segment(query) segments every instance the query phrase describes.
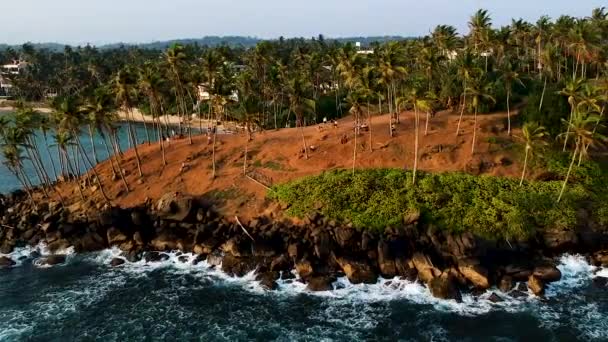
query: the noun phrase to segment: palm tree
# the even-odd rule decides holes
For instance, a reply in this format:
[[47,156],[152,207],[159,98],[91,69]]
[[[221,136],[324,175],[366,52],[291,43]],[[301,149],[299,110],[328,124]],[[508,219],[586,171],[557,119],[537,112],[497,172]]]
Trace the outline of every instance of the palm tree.
[[463,89],[462,98],[462,106],[456,132],[457,137],[460,133],[460,128],[465,109],[466,109],[467,90],[467,83],[480,72],[480,71],[475,64],[474,56],[469,51],[465,49],[462,53],[458,55],[458,58],[456,62],[458,66],[458,74],[462,81],[462,91]]
[[564,133],[560,134],[558,137],[567,139],[570,135],[574,140],[574,148],[571,161],[557,201],[559,203],[562,198],[572,170],[577,157],[579,158],[579,163],[582,158],[586,156],[587,152],[586,146],[592,146],[597,144],[601,144],[606,141],[606,137],[592,130],[600,119],[597,114],[587,112],[577,111],[571,119],[570,121],[562,120],[564,124],[568,125],[568,130]]
[[429,111],[431,107],[429,101],[420,95],[420,90],[415,86],[405,95],[407,96],[401,99],[400,98],[400,102],[404,102],[412,106],[414,110],[415,114],[415,144],[414,153],[415,151],[412,183],[415,184],[416,182],[416,177],[418,164],[419,144],[419,132],[420,120],[419,111]]
[[[157,120],[158,133],[158,137],[162,158],[163,165],[167,165],[165,153],[162,124],[160,118],[163,114],[162,97],[163,88],[165,81],[162,77],[156,66],[149,62],[148,62],[139,70],[138,77],[138,87],[145,96],[147,97],[152,117]],[[146,128],[147,140],[151,141]]]
[[519,74],[510,62],[511,61],[506,60],[502,65],[500,72],[500,79],[505,87],[506,93],[507,118],[508,120],[508,135],[511,135],[511,122],[510,99],[514,84],[516,83],[523,87],[525,87],[521,79]]
[[475,79],[465,91],[472,99],[472,106],[474,110],[474,120],[473,135],[471,153],[474,154],[475,150],[476,143],[477,127],[477,116],[479,108],[481,101],[487,100],[494,103],[497,102],[491,94],[492,89],[492,85],[484,79]]
[[520,181],[520,186],[522,186],[526,173],[529,157],[533,156],[537,146],[547,145],[544,139],[547,135],[546,131],[544,127],[535,122],[527,122],[523,125],[522,132],[522,138],[525,143],[525,153],[524,164]]
[[569,131],[571,127],[571,123],[575,115],[577,106],[580,99],[580,93],[583,87],[585,80],[578,78],[568,79],[565,86],[559,93],[559,94],[567,97],[569,104],[571,108],[571,111],[567,127],[567,131],[564,137],[564,145],[563,150],[565,153],[568,141],[570,136]]
[[286,84],[285,84],[289,105],[289,111],[294,113],[296,116],[296,122],[300,129],[303,146],[303,151],[306,159],[308,159],[308,150],[303,130],[304,124],[304,117],[306,113],[314,112],[315,104],[314,100],[310,99],[309,96],[311,88],[311,82],[297,70],[287,75]]
[[349,112],[353,115],[354,121],[354,136],[353,143],[354,141],[353,162],[352,171],[354,175],[356,165],[357,149],[357,140],[359,133],[360,121],[360,117],[363,112],[363,106],[362,102],[364,98],[364,90],[360,89],[356,89],[348,94],[346,98],[346,104],[350,107]]
[[[175,44],[168,49],[164,54],[164,58],[170,69],[170,75],[174,85],[176,100],[177,100],[178,116],[180,117],[179,128],[180,134],[182,131],[182,124],[183,116],[187,116],[187,110],[185,102],[185,97],[181,74],[181,70],[187,57],[184,47],[178,44]],[[189,135],[190,143],[192,145],[191,135]]]
[[143,173],[141,167],[141,161],[137,145],[138,145],[137,136],[131,124],[132,111],[135,101],[136,92],[135,91],[135,80],[130,70],[125,68],[121,70],[117,73],[112,81],[113,90],[116,98],[116,102],[127,114],[127,118],[128,134],[132,143],[136,157],[137,166],[139,174],[139,177],[143,177]]

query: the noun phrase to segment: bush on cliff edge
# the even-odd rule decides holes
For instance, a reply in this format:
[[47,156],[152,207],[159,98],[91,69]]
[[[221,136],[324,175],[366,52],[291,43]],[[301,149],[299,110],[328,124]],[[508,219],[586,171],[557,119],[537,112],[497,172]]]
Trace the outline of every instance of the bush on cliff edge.
[[583,183],[570,184],[567,192],[561,203],[555,203],[561,186],[560,181],[538,182],[526,182],[520,188],[517,180],[490,176],[474,176],[462,173],[420,174],[417,186],[412,186],[411,172],[394,169],[359,170],[353,175],[351,171],[342,170],[327,172],[320,175],[301,179],[274,187],[269,193],[270,198],[289,205],[288,214],[302,218],[309,213],[318,210],[327,217],[341,221],[351,221],[356,228],[378,230],[402,224],[404,216],[413,211],[420,211],[424,223],[435,225],[439,228],[453,232],[469,231],[484,238],[525,240],[534,235],[538,229],[571,229],[576,226],[578,209],[589,205],[595,196]]

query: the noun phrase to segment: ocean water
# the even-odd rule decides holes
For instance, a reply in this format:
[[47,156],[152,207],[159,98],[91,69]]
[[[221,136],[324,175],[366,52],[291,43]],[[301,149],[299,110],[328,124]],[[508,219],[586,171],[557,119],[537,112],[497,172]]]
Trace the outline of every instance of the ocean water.
[[[54,142],[52,135],[53,131],[47,134],[46,140],[41,132],[37,132],[36,137],[36,142],[41,151],[44,165],[49,176],[54,179],[52,164],[51,159],[55,163],[55,167],[58,173],[60,169],[57,154],[57,148],[53,146]],[[4,159],[0,153],[0,193],[7,193],[15,190],[21,188],[21,184],[3,163]],[[118,138],[122,151],[126,150],[129,146],[127,124],[122,122],[118,127]],[[93,153],[93,149],[88,132],[83,130],[80,135],[81,142],[92,163],[94,163]],[[100,136],[96,133],[93,139],[99,161],[107,160],[108,156]],[[140,144],[147,141],[145,128],[143,123],[132,123],[136,133],[137,139]],[[36,185],[41,183],[29,161],[25,161],[25,171],[31,181]],[[156,140],[158,130],[153,129],[149,123],[147,126],[149,135],[151,140]],[[84,172],[87,168],[80,162],[81,172]],[[49,146],[50,154],[45,150],[47,145]],[[199,132],[196,128],[192,130]]]
[[432,298],[427,288],[419,284],[397,279],[382,279],[373,285],[352,285],[340,278],[334,285],[338,290],[311,294],[300,281],[281,281],[277,291],[264,291],[250,274],[241,278],[232,278],[204,263],[193,265],[194,255],[185,263],[179,262],[177,254],[171,253],[167,261],[152,263],[129,263],[113,268],[107,264],[120,253],[115,249],[87,255],[70,254],[66,264],[42,269],[28,257],[31,249],[22,249],[10,255],[15,259],[23,258],[15,268],[0,270],[0,341],[70,341],[74,340],[133,341],[161,340],[238,341],[351,341],[356,340],[403,341],[608,341],[608,289],[593,285],[593,278],[599,275],[608,276],[608,271],[590,266],[581,256],[565,255],[558,262],[564,279],[549,286],[545,300],[530,296],[516,300],[497,292],[506,301],[495,304],[488,301],[487,295],[477,298],[466,295],[461,304]]

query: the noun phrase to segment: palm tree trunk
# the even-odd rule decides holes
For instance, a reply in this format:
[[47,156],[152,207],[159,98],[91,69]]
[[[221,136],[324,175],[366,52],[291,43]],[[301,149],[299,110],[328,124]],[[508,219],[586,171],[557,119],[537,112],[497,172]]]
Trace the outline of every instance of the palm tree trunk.
[[[128,124],[128,128],[129,134],[134,143],[133,148],[134,146],[134,150],[136,157],[137,166],[139,174],[139,177],[143,177],[143,173],[141,167],[141,161],[137,145],[137,137],[132,127],[130,120],[127,120]],[[132,115],[131,109],[129,108],[127,109],[128,115]]]
[[539,113],[542,109],[542,108],[544,100],[546,90],[547,80],[548,77],[545,76],[544,84],[539,106]]
[[415,151],[413,173],[413,179],[412,179],[414,186],[416,183],[416,176],[418,164],[419,142],[419,119],[418,108],[416,104],[414,104],[415,118]]
[[303,144],[305,156],[305,159],[308,160],[309,158],[307,150],[307,145],[304,134],[303,127],[302,123],[300,123],[300,131]]
[[99,164],[99,160],[97,156],[97,152],[96,150],[93,132],[91,125],[88,125],[88,130],[91,144],[93,153],[95,164]]
[[145,117],[143,112],[140,111],[140,115],[141,115],[142,122],[144,126],[146,137],[148,143],[148,145],[151,141],[147,125]]
[[473,131],[472,148],[471,153],[474,154],[475,150],[476,139],[477,129],[477,106],[475,106],[474,115],[474,124]]
[[107,202],[111,202],[110,201],[104,189],[101,178],[96,169],[94,165],[92,165],[91,161],[88,157],[82,145],[80,140],[77,136],[76,140],[76,144],[79,149],[81,152],[85,160],[89,165],[95,176],[99,185],[100,193],[101,191],[102,195]]
[[464,89],[462,97],[463,97],[463,102],[461,111],[457,127],[456,134],[457,138],[460,134],[460,128],[466,105],[466,77],[463,84],[464,88]]
[[249,136],[247,136],[246,139],[247,140],[245,145],[245,149],[243,167],[243,174],[246,175],[247,173],[247,162],[248,152]]
[[426,113],[426,117],[425,130],[424,135],[426,136],[428,135],[428,131],[430,116],[430,111],[427,111]]
[[507,105],[507,109],[508,127],[508,134],[510,137],[511,133],[511,127],[510,108],[510,89],[508,89],[507,92],[507,100],[506,98]]
[[565,136],[563,148],[563,152],[565,152],[569,138],[570,129],[572,122],[574,114],[574,105],[571,105],[571,111],[567,129]]
[[[354,135],[354,140],[353,161],[352,171],[353,175],[354,175],[356,163],[357,149],[358,126],[358,124],[359,126],[357,118],[356,121]],[[358,114],[356,114],[356,117],[358,117]]]
[[51,163],[52,168],[54,176],[54,178],[55,182],[58,178],[58,174],[56,168],[55,163],[52,156],[49,146],[48,141],[47,143],[46,133],[44,133],[44,142],[46,151],[48,156]]
[[216,176],[216,160],[215,156],[216,148],[217,125],[217,120],[214,120],[213,133],[213,137],[212,156],[212,178],[215,178]]
[[369,128],[368,126],[369,132],[369,146],[370,152],[373,152],[372,137],[372,114],[370,111],[370,104],[368,99],[368,106],[367,111],[368,109],[369,124]]
[[579,145],[577,142],[572,158],[567,174],[562,186],[557,202],[559,203],[561,200],[563,195],[572,170],[573,166],[575,162],[576,158],[579,149]]
[[521,187],[523,184],[524,179],[525,177],[527,166],[528,159],[529,153],[529,146],[527,145],[526,147],[524,163],[523,169],[521,177],[519,186]]

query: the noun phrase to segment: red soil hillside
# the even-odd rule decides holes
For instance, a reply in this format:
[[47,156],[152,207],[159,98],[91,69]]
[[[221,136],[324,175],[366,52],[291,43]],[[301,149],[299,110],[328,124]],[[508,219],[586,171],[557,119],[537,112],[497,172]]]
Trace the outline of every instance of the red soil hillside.
[[[134,206],[148,199],[155,200],[168,192],[178,192],[196,195],[208,194],[223,203],[218,209],[227,215],[237,215],[246,219],[264,212],[268,205],[265,200],[266,188],[243,175],[243,157],[247,137],[245,133],[219,136],[216,152],[217,168],[217,177],[212,180],[212,146],[208,145],[206,136],[196,136],[191,146],[186,139],[172,141],[167,147],[167,166],[163,167],[159,144],[143,145],[139,148],[144,176],[144,182],[138,182],[135,154],[132,150],[125,153],[124,160],[129,185],[132,191],[127,194],[120,180],[111,180],[112,170],[108,161],[97,166],[103,185],[113,204],[125,207]],[[433,172],[460,171],[498,176],[519,177],[521,166],[515,152],[500,147],[501,143],[513,141],[505,132],[506,114],[480,115],[475,156],[471,154],[471,143],[473,135],[473,116],[464,116],[459,138],[455,135],[458,115],[447,112],[439,112],[430,122],[428,135],[424,137],[424,116],[421,120],[419,169]],[[304,134],[308,145],[316,148],[309,152],[309,160],[305,159],[302,153],[302,141],[299,129],[291,128],[256,133],[249,145],[248,171],[252,177],[268,185],[280,183],[327,170],[341,168],[352,168],[354,143],[353,118],[347,117],[339,120],[337,129],[330,123],[322,129],[318,126],[305,127]],[[410,112],[403,112],[394,137],[390,138],[388,114],[374,117],[372,126],[373,152],[369,149],[369,132],[363,132],[357,139],[357,168],[412,168],[414,160],[414,115]],[[79,197],[75,184],[64,184],[61,188],[64,195],[75,199]],[[345,133],[348,140],[344,145],[340,142]],[[181,172],[183,162],[187,167]]]

